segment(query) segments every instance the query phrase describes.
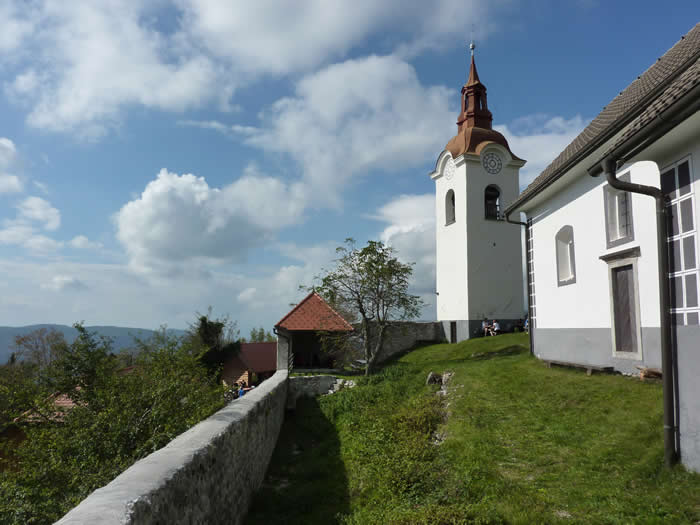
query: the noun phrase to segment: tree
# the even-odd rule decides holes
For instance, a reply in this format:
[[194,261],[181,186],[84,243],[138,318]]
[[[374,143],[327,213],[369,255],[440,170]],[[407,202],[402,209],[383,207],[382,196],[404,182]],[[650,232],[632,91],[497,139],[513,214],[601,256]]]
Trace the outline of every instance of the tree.
[[213,318],[211,306],[206,315],[198,314],[197,322],[189,328],[188,333],[185,337],[185,341],[191,346],[192,350],[198,357],[201,362],[209,371],[213,375],[219,378],[221,368],[226,361],[240,349],[239,333],[237,328],[237,324],[226,317],[219,319]]
[[[27,438],[19,444],[4,443],[12,447],[12,467],[6,469],[0,459],[0,524],[52,523],[97,488],[106,484],[134,462],[165,445],[175,437],[222,406],[224,402],[223,389],[209,373],[199,358],[200,346],[194,347],[191,340],[170,336],[164,328],[145,341],[137,340],[139,351],[132,371],[118,370],[118,359],[111,353],[111,342],[76,325],[80,335],[46,368],[51,389],[33,397],[44,400],[45,407],[34,407],[33,413],[55,414],[52,395],[47,398],[48,392],[69,394],[76,404],[61,417],[34,418],[24,426]],[[12,366],[0,367],[0,373],[20,373],[23,367],[37,371],[37,365],[19,362]],[[5,386],[5,377],[0,374],[0,388]],[[0,449],[5,440],[0,436]]]
[[383,347],[386,327],[391,320],[406,320],[416,318],[419,314],[422,303],[419,297],[408,293],[409,281],[412,274],[412,264],[405,264],[396,259],[394,249],[378,241],[371,241],[363,248],[357,248],[353,239],[349,238],[345,242],[345,246],[338,247],[336,251],[340,256],[334,269],[326,272],[320,279],[321,284],[314,289],[336,310],[350,316],[349,321],[360,321],[363,348],[366,364],[366,375],[370,375]]
[[254,343],[265,342],[275,342],[276,338],[269,330],[267,331],[262,327],[257,328],[253,327],[250,331],[250,335],[248,339],[242,337],[241,342],[250,342]]

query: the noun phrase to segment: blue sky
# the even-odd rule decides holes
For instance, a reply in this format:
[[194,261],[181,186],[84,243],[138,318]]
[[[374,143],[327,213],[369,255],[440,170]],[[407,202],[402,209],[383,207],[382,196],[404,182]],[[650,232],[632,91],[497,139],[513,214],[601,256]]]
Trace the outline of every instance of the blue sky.
[[346,237],[383,240],[395,246],[402,258],[415,263],[414,291],[426,299],[425,319],[433,317],[434,257],[433,183],[428,176],[440,151],[455,132],[460,90],[467,74],[469,39],[475,36],[478,73],[486,85],[495,126],[508,137],[512,151],[529,162],[521,172],[521,187],[539,173],[618,92],[628,85],[698,21],[698,2],[673,2],[673,9],[660,10],[658,2],[437,0],[433,2],[382,0],[275,2],[222,2],[218,0],[102,0],[98,1],[0,0],[0,303],[0,325],[85,322],[150,328],[163,324],[182,329],[209,306],[237,321],[244,334],[253,326],[272,327],[303,294],[297,290],[333,262],[334,250]]

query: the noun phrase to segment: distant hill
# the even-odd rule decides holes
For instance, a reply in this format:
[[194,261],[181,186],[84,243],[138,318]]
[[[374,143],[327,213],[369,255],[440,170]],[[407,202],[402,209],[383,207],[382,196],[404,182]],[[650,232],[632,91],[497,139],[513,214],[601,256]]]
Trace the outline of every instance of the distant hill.
[[[5,364],[11,355],[16,335],[24,335],[40,328],[53,329],[61,332],[69,343],[73,341],[77,335],[77,330],[71,326],[52,324],[38,324],[20,327],[0,327],[0,364]],[[154,332],[154,330],[135,328],[108,326],[85,326],[88,330],[113,339],[114,348],[115,352],[134,345],[134,337],[145,339],[149,338]],[[179,337],[184,334],[185,330],[168,329],[168,332]]]

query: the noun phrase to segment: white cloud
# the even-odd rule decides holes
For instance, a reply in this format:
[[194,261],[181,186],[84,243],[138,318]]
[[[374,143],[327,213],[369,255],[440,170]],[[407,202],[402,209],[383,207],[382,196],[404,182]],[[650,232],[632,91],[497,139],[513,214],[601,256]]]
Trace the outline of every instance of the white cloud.
[[241,177],[223,188],[210,188],[204,178],[189,174],[179,175],[163,169],[153,181],[149,182],[142,194],[122,207],[115,217],[118,239],[126,249],[133,267],[142,270],[158,268],[170,270],[179,265],[198,261],[219,262],[227,260],[243,260],[250,248],[263,242],[282,227],[296,223],[301,219],[305,198],[302,188],[297,184],[288,184],[278,179],[263,175],[253,166],[249,166]]
[[3,1],[0,5],[0,26],[2,29],[0,32],[0,57],[4,53],[16,50],[33,29],[33,22],[30,16],[33,10],[31,5]]
[[394,52],[405,57],[464,41],[470,22],[476,22],[477,38],[483,38],[495,29],[490,13],[512,11],[512,0],[497,0],[487,3],[470,0],[437,0],[433,2],[403,2],[399,0],[339,2],[313,0],[291,3],[262,0],[254,2],[222,2],[215,0],[113,0],[101,2],[68,2],[56,0],[35,0],[28,5],[22,0],[4,0],[0,8],[0,52],[12,52],[7,61],[13,76],[5,85],[6,94],[21,105],[29,107],[28,123],[35,127],[96,139],[121,121],[123,110],[136,106],[178,112],[215,103],[227,111],[236,109],[230,100],[237,86],[250,84],[268,76],[307,72],[348,56],[349,52],[362,49],[370,39],[379,39],[382,52]]
[[51,231],[58,229],[61,221],[59,209],[54,208],[47,200],[34,196],[30,196],[21,201],[17,206],[19,213],[19,218],[42,223],[45,229]]
[[56,291],[71,290],[77,291],[87,289],[86,283],[74,277],[66,275],[57,275],[53,277],[49,283],[42,284],[41,287],[43,289]]
[[60,225],[60,212],[47,201],[39,197],[31,196],[25,198],[16,205],[17,213],[15,219],[4,219],[0,231],[0,244],[12,244],[21,245],[35,255],[44,255],[57,250],[63,246],[63,242],[55,240],[39,233],[40,228],[49,231],[55,231]]
[[232,91],[231,78],[223,74],[221,68],[175,35],[159,32],[156,28],[157,6],[150,3],[131,0],[117,0],[93,3],[44,0],[36,3],[39,7],[36,14],[37,25],[29,44],[35,58],[17,73],[13,81],[5,87],[8,94],[31,105],[28,121],[31,126],[54,131],[70,131],[91,138],[100,136],[108,126],[119,123],[121,110],[131,105],[137,105],[171,111],[179,111],[198,106],[214,99],[228,99]]
[[412,65],[392,56],[370,56],[333,65],[301,79],[297,84],[295,96],[280,99],[262,113],[261,119],[264,124],[258,130],[248,127],[228,128],[241,133],[246,143],[270,152],[285,153],[298,162],[302,169],[304,182],[314,189],[315,206],[336,206],[340,204],[339,192],[351,179],[377,169],[394,172],[422,163],[441,149],[453,128],[456,109],[449,107],[450,91],[440,86],[422,86]]
[[43,235],[33,235],[24,241],[23,246],[31,252],[37,255],[43,255],[52,253],[62,248],[64,243],[62,241],[58,241]]
[[379,209],[375,218],[385,223],[385,227],[379,237],[384,243],[393,247],[397,252],[399,259],[406,263],[414,263],[411,286],[411,291],[422,298],[426,306],[422,314],[422,318],[434,318],[435,290],[435,252],[436,248],[435,233],[435,194],[423,194],[421,195],[401,195],[390,201]]
[[90,241],[87,236],[83,235],[78,235],[73,238],[69,243],[71,247],[78,249],[84,250],[88,249],[95,250],[101,249],[103,247],[102,243]]
[[23,188],[22,180],[16,175],[8,172],[16,165],[18,156],[16,148],[12,140],[4,137],[0,137],[0,194],[21,192]]
[[239,293],[237,297],[238,301],[244,303],[251,301],[255,297],[257,289],[253,287],[248,287]]
[[32,181],[33,185],[43,193],[48,195],[49,191],[48,186],[44,183],[34,180],[36,181]]
[[553,161],[585,127],[589,121],[578,115],[568,119],[558,116],[539,114],[522,117],[507,125],[494,127],[507,138],[511,150],[518,156],[527,160],[527,164],[520,170],[520,188],[523,189]]

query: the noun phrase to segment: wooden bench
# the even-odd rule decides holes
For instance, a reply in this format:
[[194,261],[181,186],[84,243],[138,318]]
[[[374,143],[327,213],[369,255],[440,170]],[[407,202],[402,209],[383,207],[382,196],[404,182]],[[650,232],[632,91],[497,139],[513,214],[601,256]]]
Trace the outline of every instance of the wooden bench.
[[580,368],[585,369],[588,376],[592,375],[593,371],[609,373],[614,371],[614,367],[610,366],[597,366],[589,364],[584,364],[551,360],[542,360],[546,364],[549,369],[553,365],[565,367]]

